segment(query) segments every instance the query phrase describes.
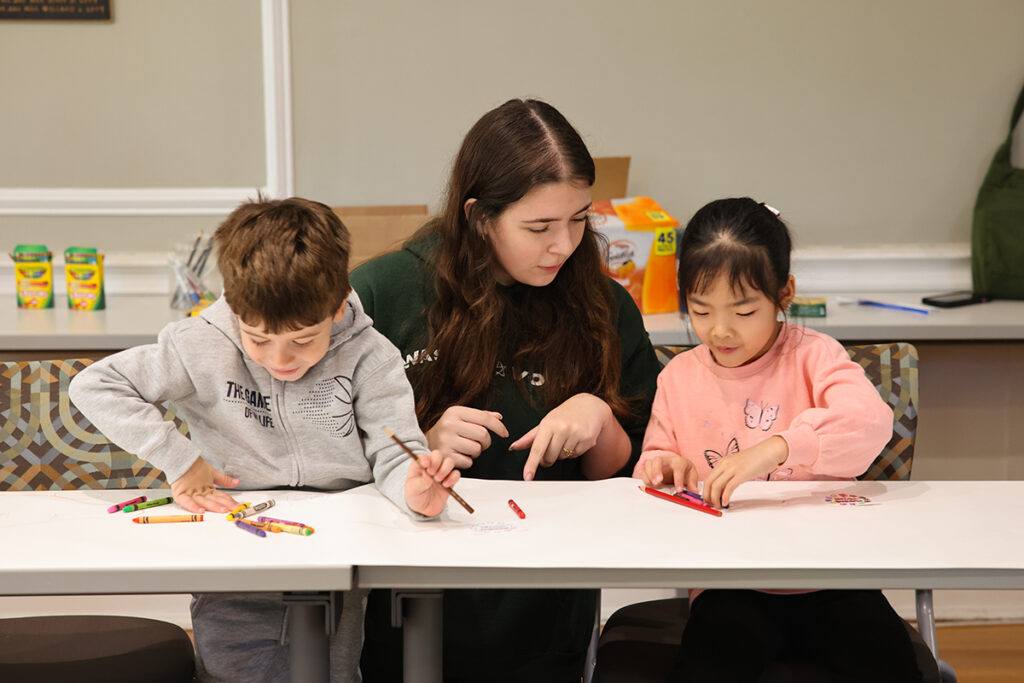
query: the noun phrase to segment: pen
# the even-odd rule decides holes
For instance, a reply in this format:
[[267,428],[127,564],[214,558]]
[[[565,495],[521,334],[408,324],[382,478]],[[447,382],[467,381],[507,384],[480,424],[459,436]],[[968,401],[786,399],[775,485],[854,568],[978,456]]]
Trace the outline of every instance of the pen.
[[509,499],[508,502],[509,507],[515,512],[520,519],[525,519],[525,514],[521,508],[517,505],[513,499]]
[[124,512],[132,512],[138,510],[169,504],[173,502],[173,497],[166,497],[158,499],[128,505],[121,509]]
[[926,309],[917,307],[889,303],[863,299],[858,299],[857,304],[865,306],[871,306],[917,313],[928,315],[930,311]]
[[722,512],[706,504],[699,504],[686,497],[680,496],[675,496],[649,487],[641,486],[640,488],[646,493],[675,503],[719,517],[722,517]]
[[[417,455],[389,429],[385,427],[384,430],[403,450],[419,464],[421,463]],[[448,490],[451,496],[471,514],[474,514],[474,509],[460,496],[455,492],[453,488],[449,488]]]

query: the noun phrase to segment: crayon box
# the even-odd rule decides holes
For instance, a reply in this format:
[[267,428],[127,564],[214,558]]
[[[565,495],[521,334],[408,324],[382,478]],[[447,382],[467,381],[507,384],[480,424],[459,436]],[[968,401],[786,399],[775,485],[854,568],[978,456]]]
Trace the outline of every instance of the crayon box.
[[103,255],[98,253],[95,248],[69,247],[64,254],[68,307],[73,310],[101,310],[105,308],[105,301],[103,267]]
[[52,255],[44,245],[17,245],[10,256],[14,262],[17,303],[19,308],[42,309],[53,308],[53,282]]
[[645,196],[597,201],[593,203],[590,218],[593,227],[607,237],[608,245],[604,258],[604,271],[628,290],[643,314],[678,311],[678,289],[676,271],[676,228],[680,224],[652,199]]

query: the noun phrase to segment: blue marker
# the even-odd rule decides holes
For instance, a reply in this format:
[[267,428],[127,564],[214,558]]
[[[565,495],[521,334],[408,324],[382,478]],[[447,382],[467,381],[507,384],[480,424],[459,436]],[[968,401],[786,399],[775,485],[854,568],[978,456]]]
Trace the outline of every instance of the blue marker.
[[896,310],[918,313],[927,315],[931,312],[927,309],[915,307],[863,299],[858,299],[857,304],[865,306],[871,306]]

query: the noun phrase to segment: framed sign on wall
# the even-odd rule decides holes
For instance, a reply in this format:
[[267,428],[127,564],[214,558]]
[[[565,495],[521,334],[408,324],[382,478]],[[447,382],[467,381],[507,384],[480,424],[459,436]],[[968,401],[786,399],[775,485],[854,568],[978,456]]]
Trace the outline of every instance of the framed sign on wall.
[[87,21],[108,21],[112,20],[111,7],[112,0],[0,0],[0,20],[64,20]]

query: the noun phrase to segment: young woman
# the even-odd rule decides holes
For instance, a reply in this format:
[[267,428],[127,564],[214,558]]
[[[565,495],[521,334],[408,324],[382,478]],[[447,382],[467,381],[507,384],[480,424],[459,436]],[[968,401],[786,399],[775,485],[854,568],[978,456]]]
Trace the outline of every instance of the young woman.
[[[631,472],[638,455],[660,367],[631,296],[601,272],[602,244],[587,220],[595,165],[579,135],[557,109],[537,100],[512,100],[484,115],[468,133],[455,160],[443,211],[397,251],[377,258],[352,272],[352,283],[375,326],[401,350],[417,401],[417,414],[432,449],[454,458],[463,476],[492,479],[559,480],[598,479]],[[518,680],[579,682],[594,615],[594,592],[574,590],[479,590],[444,592],[445,681]],[[363,661],[365,681],[395,680],[401,670],[399,633],[388,626],[388,595],[371,594]]]

